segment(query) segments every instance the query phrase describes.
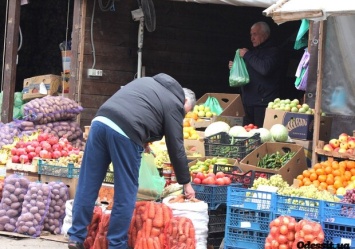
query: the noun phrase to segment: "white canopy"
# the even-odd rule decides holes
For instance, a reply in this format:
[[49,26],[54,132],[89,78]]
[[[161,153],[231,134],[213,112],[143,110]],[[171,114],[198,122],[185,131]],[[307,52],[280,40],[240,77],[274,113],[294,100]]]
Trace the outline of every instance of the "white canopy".
[[175,1],[192,2],[196,3],[205,4],[224,4],[238,6],[242,6],[259,7],[266,8],[277,2],[277,0],[172,0]]
[[355,1],[351,0],[278,0],[277,2],[269,7],[263,11],[263,14],[272,18],[276,23],[280,24],[287,21],[291,21],[304,19],[315,20],[325,20],[329,16],[335,16],[342,15],[355,14]]

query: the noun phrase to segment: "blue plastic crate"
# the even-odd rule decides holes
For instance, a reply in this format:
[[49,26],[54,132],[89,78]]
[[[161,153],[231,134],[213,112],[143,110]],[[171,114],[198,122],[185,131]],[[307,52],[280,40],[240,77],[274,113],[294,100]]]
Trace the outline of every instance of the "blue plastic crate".
[[269,192],[256,190],[245,189],[231,184],[228,188],[227,201],[227,206],[232,206],[247,209],[254,210],[275,211],[276,207],[276,202],[277,194]]
[[66,166],[61,166],[55,165],[56,161],[52,162],[53,164],[54,165],[46,163],[42,160],[38,160],[38,174],[41,175],[46,175],[62,177],[67,178],[78,178],[79,176],[80,168],[74,167],[74,163],[68,163],[68,165]]
[[349,225],[343,225],[325,222],[324,221],[322,225],[325,236],[325,241],[330,242],[331,242],[336,245],[337,244],[349,244],[350,248],[355,248],[355,224],[354,220],[350,223],[354,225],[347,224]]
[[227,199],[227,190],[228,186],[226,185],[214,185],[196,184],[192,183],[192,187],[194,188],[196,198],[205,202],[208,204],[208,209],[211,210],[216,210],[221,204],[225,204]]
[[273,212],[261,211],[254,211],[247,209],[240,208],[231,206],[227,206],[227,217],[226,222],[227,226],[236,228],[247,229],[264,232],[269,232],[269,224],[274,218]]
[[264,249],[266,237],[268,236],[268,232],[260,232],[230,227],[226,227],[225,235],[224,248],[227,249],[234,249],[238,248],[245,249]]
[[291,216],[295,218],[308,218],[316,221],[320,221],[322,216],[322,208],[321,208],[323,201],[319,200],[305,198],[299,197],[293,197],[287,196],[277,195],[276,207],[276,211],[275,213],[277,216],[282,215],[287,215]]
[[350,204],[335,202],[324,201],[323,210],[323,216],[322,220],[326,222],[347,225],[353,223],[355,223],[355,206],[354,204]]

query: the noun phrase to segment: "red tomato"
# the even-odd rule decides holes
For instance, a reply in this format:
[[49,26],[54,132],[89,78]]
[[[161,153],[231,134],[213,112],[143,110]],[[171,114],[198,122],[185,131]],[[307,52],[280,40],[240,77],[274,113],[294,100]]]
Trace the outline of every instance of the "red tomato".
[[231,184],[231,178],[227,176],[226,176],[222,178],[224,182],[224,185],[228,185]]
[[254,124],[250,123],[249,125],[248,123],[248,127],[252,129],[254,128]]
[[204,174],[205,173],[199,172],[196,174],[196,178],[198,178],[202,181],[206,178]]
[[201,182],[202,182],[200,178],[195,177],[193,180],[194,183],[197,184],[201,184]]
[[224,172],[220,171],[216,173],[216,178],[223,178],[225,176]]
[[224,180],[223,178],[217,178],[216,181],[216,185],[225,185]]
[[208,173],[207,176],[207,177],[211,176],[210,177],[216,178],[216,175],[215,174],[211,172],[212,173]]

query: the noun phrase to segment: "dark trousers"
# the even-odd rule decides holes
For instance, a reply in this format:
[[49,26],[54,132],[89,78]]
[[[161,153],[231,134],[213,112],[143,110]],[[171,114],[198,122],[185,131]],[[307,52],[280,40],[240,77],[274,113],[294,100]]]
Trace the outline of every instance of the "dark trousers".
[[98,193],[106,174],[109,165],[112,160],[114,171],[114,202],[112,210],[108,229],[107,238],[109,242],[109,249],[127,249],[128,230],[135,205],[138,188],[138,184],[139,170],[143,148],[132,141],[101,122],[93,122],[91,126],[83,158],[75,197],[72,212],[72,226],[68,232],[71,240],[76,241],[83,242],[87,235],[87,227],[90,223],[93,215],[94,206],[98,196]]
[[259,127],[263,127],[264,120],[265,116],[266,107],[262,106],[246,106],[244,107],[245,115],[243,121],[243,125],[253,124]]

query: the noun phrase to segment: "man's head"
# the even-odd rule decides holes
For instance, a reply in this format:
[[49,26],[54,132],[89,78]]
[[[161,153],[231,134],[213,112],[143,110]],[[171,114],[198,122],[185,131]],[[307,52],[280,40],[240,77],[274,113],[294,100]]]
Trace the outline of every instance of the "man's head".
[[192,110],[196,103],[196,100],[195,93],[191,90],[187,88],[183,88],[185,95],[185,101],[184,108],[186,113]]
[[258,46],[267,40],[270,36],[270,28],[268,24],[264,22],[258,22],[252,25],[250,32],[251,37],[251,41],[253,45],[253,47],[257,47]]

